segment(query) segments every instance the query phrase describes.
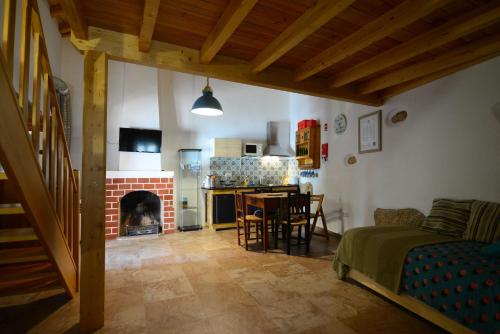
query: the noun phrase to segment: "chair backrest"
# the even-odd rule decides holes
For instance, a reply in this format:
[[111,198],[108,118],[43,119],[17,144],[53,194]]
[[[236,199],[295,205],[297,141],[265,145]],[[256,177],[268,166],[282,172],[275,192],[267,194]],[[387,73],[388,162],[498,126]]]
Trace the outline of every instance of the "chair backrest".
[[244,205],[243,200],[244,202],[243,193],[239,193],[235,191],[234,193],[235,201],[235,221],[244,216]]
[[316,216],[320,214],[320,210],[322,209],[322,205],[324,197],[324,194],[321,194],[317,195],[311,195],[311,201],[312,203],[317,202],[317,205],[315,215]]
[[295,193],[299,193],[300,191],[300,189],[298,185],[297,185],[292,188],[285,189],[283,190],[278,191],[280,192]]
[[298,193],[288,192],[286,199],[283,201],[285,205],[284,204],[284,209],[286,212],[286,220],[290,221],[291,216],[299,214],[303,214],[305,219],[310,220],[311,200],[311,196],[310,192],[304,194]]

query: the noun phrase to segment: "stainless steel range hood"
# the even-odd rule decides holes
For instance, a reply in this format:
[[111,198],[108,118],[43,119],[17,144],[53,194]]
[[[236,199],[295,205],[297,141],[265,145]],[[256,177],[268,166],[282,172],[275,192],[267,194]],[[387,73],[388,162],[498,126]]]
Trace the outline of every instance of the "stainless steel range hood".
[[290,123],[285,121],[278,122],[274,121],[267,122],[267,146],[264,151],[264,156],[271,156],[290,157]]

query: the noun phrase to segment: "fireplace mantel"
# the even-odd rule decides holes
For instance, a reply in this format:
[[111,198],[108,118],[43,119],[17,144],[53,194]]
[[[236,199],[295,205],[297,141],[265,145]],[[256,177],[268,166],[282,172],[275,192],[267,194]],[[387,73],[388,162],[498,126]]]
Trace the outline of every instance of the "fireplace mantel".
[[106,177],[109,178],[159,178],[157,177],[164,178],[173,178],[174,176],[174,172],[172,171],[106,171]]
[[163,233],[173,233],[175,230],[174,213],[173,194],[174,172],[170,171],[106,171],[106,220],[105,233],[106,239],[114,239],[119,236],[120,216],[120,201],[122,197],[131,192],[142,190],[148,191],[157,195],[162,202],[162,212],[161,216],[162,220]]

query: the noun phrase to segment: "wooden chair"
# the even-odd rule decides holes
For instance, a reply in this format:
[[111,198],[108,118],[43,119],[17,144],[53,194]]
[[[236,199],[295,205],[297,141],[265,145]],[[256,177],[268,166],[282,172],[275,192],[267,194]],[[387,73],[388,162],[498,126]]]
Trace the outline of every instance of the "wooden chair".
[[[312,238],[312,234],[318,235],[325,236],[326,239],[329,240],[329,236],[326,221],[322,207],[322,205],[324,198],[324,194],[321,194],[317,195],[311,195],[311,202],[313,203],[317,202],[317,204],[316,211],[314,215],[310,233],[308,238]],[[321,217],[323,228],[323,234],[317,233],[315,233],[315,229],[317,222],[320,217]]]
[[238,245],[242,246],[241,245],[241,236],[244,236],[244,241],[245,249],[248,250],[248,241],[254,240],[263,244],[263,219],[254,215],[251,215],[247,213],[245,202],[244,193],[234,192],[235,202],[235,218],[237,230]]
[[[298,226],[297,239],[297,246],[302,245],[302,227],[305,226],[305,236],[303,244],[306,246],[306,253],[309,253],[310,237],[310,220],[311,216],[310,212],[311,206],[311,196],[309,192],[307,194],[293,193],[288,193],[288,196],[283,201],[280,217],[277,222],[281,224],[284,232],[287,250],[287,254],[289,255],[291,250],[291,235],[294,228]],[[277,237],[278,233],[275,233],[275,246],[277,243]]]

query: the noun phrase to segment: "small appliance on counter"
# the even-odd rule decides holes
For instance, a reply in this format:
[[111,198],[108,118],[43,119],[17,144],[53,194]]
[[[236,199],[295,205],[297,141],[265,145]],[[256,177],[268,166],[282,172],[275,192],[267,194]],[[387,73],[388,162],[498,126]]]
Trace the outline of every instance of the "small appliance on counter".
[[216,185],[216,175],[206,175],[203,183],[203,187],[206,188],[214,188]]
[[254,156],[259,157],[263,155],[263,146],[262,144],[254,143],[244,143],[243,146],[243,155],[246,156]]

